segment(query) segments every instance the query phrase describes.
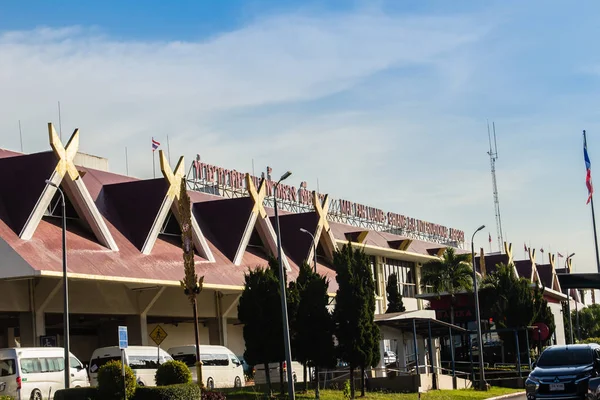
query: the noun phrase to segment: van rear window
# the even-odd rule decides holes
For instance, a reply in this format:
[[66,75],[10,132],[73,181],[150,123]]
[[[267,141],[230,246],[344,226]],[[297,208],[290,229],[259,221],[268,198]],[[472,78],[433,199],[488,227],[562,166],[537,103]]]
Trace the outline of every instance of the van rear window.
[[3,359],[1,360],[0,361],[0,377],[5,377],[13,375],[17,374],[16,373],[16,367],[15,369],[16,364],[14,359]]
[[189,354],[185,354],[183,355],[173,355],[173,359],[184,363],[189,367],[195,367],[196,357],[197,356]]

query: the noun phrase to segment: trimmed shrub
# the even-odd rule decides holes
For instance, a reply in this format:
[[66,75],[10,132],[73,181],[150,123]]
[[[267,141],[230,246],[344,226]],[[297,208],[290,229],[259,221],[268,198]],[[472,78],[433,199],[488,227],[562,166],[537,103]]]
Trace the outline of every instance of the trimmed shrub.
[[2,395],[0,395],[0,400],[14,400],[14,398],[10,396]]
[[596,337],[591,337],[583,340],[577,342],[579,343],[586,344],[599,344],[600,342],[600,338]]
[[132,400],[201,400],[201,391],[198,385],[189,383],[187,384],[183,384],[167,386],[147,387],[138,387]]
[[[99,397],[103,400],[122,400],[124,396],[123,389],[122,365],[120,361],[110,361],[101,367],[98,373],[98,391]],[[125,366],[126,399],[132,399],[136,390],[136,379],[132,370],[129,366]]]
[[[55,400],[100,400],[98,393],[98,389],[94,387],[85,387],[81,388],[76,388],[62,389],[55,392],[54,397]],[[0,400],[4,400],[1,396]]]
[[156,385],[159,386],[163,386],[192,383],[192,377],[191,372],[184,362],[173,360],[161,364],[158,368],[155,375]]

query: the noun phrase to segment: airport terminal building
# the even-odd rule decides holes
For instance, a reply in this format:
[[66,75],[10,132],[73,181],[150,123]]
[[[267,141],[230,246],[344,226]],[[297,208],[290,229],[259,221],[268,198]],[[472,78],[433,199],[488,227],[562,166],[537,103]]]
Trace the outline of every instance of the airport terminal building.
[[109,172],[106,159],[78,153],[79,131],[75,132],[64,146],[49,123],[50,150],[30,155],[0,149],[0,165],[5,172],[0,190],[0,347],[51,345],[61,345],[63,313],[62,280],[62,212],[60,193],[47,180],[61,188],[66,199],[71,351],[81,359],[88,360],[95,348],[117,344],[117,326],[128,326],[130,344],[153,344],[148,334],[159,324],[168,335],[161,346],[165,348],[193,343],[192,309],[178,282],[184,276],[177,204],[182,178],[186,177],[189,195],[192,201],[193,233],[197,274],[204,277],[204,289],[198,298],[201,344],[224,344],[237,354],[244,354],[242,327],[237,319],[237,307],[247,269],[267,265],[269,257],[277,254],[272,204],[275,197],[282,208],[280,219],[284,264],[290,280],[296,279],[301,262],[312,263],[315,247],[318,271],[329,278],[329,292],[334,297],[337,287],[331,263],[334,250],[348,242],[361,247],[370,257],[376,284],[378,315],[386,311],[385,288],[389,274],[397,273],[407,311],[423,310],[429,302],[420,298],[420,267],[429,261],[438,259],[449,245],[461,249],[465,241],[462,231],[338,199],[308,190],[305,181],[296,187],[281,184],[276,192],[268,171],[260,177],[203,163],[198,156],[187,168],[182,157],[173,168],[160,152],[161,174],[159,178],[142,180]]

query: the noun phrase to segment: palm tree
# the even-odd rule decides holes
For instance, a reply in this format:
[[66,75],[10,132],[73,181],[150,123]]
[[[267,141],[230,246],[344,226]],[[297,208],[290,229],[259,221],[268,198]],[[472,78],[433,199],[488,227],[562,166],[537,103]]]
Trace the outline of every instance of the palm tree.
[[441,258],[441,259],[428,262],[422,267],[421,274],[421,284],[422,288],[431,287],[434,293],[439,295],[444,294],[450,295],[451,299],[450,310],[451,324],[454,324],[454,309],[457,293],[467,290],[472,290],[473,284],[471,261],[471,254],[457,254],[454,248],[448,247]]

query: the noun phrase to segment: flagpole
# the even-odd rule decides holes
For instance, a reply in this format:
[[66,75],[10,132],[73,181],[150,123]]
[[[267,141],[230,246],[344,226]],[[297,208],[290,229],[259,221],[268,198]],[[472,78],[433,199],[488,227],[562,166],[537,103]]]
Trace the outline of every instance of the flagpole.
[[[590,193],[590,199],[592,216],[593,230],[594,234],[595,250],[596,259],[598,272],[600,273],[600,258],[598,248],[597,232],[596,228],[595,215],[593,197],[593,191],[591,195]],[[586,150],[587,148],[586,131],[584,130],[583,129],[584,147]]]
[[[155,151],[153,146],[152,151],[153,168],[153,177],[156,178],[155,167]],[[152,146],[154,141],[153,137],[152,136]]]

